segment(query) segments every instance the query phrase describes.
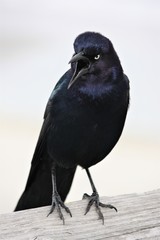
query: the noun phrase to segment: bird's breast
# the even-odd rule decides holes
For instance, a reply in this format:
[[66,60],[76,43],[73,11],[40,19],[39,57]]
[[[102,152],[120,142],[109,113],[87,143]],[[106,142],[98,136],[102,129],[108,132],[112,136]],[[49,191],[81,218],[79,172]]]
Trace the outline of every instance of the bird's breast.
[[53,125],[48,137],[48,151],[53,160],[58,164],[66,168],[73,167],[77,165],[81,165],[83,167],[88,167],[93,165],[102,160],[111,150],[114,146],[118,140],[122,131],[125,118],[125,112],[124,114],[117,112],[117,114],[111,112],[111,110],[104,107],[89,106],[76,105],[72,104],[72,109],[71,107],[60,112],[57,116],[55,116]]

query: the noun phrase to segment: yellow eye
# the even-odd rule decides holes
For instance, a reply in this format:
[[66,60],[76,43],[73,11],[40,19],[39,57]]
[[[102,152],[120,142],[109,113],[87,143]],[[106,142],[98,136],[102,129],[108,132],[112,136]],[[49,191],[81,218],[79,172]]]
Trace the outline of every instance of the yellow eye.
[[95,56],[94,59],[97,60],[100,58],[100,54],[99,54]]

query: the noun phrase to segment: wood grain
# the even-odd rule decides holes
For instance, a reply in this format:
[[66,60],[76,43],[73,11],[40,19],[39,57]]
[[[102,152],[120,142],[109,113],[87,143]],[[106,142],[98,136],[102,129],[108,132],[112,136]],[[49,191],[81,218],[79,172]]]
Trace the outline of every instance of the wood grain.
[[0,215],[0,239],[9,240],[21,240],[19,239],[28,240],[81,240],[94,239],[98,240],[102,239],[117,240],[160,240],[160,189],[140,194],[130,194],[111,197],[101,197],[101,201],[105,203],[110,203],[116,206],[118,210],[117,214],[114,210],[108,209],[102,209],[105,219],[105,223],[103,226],[101,221],[97,219],[98,217],[94,207],[92,207],[90,212],[85,216],[84,215],[87,200],[68,203],[67,204],[73,215],[72,219],[67,213],[64,212],[65,220],[65,226],[58,217],[57,211],[55,212],[48,217],[46,217],[50,208],[49,206],[45,207],[10,213]]

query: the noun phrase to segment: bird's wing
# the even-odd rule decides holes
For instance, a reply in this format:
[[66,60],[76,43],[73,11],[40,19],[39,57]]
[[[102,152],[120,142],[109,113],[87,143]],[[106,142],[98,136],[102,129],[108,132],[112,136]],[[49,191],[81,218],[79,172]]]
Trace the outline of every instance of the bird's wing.
[[[52,92],[47,104],[44,115],[44,120],[40,133],[38,140],[33,157],[32,159],[30,172],[29,175],[26,186],[25,190],[27,190],[30,186],[33,183],[34,179],[38,173],[40,166],[48,163],[48,159],[49,157],[47,153],[47,136],[50,129],[53,125],[54,120],[53,118],[52,111],[54,106],[54,102],[56,94],[60,88],[63,83],[66,79],[65,74],[58,82]],[[50,166],[46,167],[50,169]]]
[[25,189],[19,200],[15,209],[15,211],[22,210],[30,208],[38,207],[48,205],[51,203],[52,187],[51,180],[50,167],[48,159],[50,159],[48,157],[46,145],[47,141],[47,136],[48,132],[51,127],[51,118],[49,113],[45,117],[41,130],[35,150],[32,160],[29,174]]
[[[37,169],[39,166],[41,162],[45,161],[45,158],[49,157],[47,155],[46,148],[47,134],[49,130],[51,127],[51,123],[49,113],[48,115],[44,120],[41,130],[36,147],[34,153],[31,164],[31,167],[29,175],[26,186],[27,189],[33,181],[33,179],[36,175]],[[46,160],[47,162],[47,159]]]

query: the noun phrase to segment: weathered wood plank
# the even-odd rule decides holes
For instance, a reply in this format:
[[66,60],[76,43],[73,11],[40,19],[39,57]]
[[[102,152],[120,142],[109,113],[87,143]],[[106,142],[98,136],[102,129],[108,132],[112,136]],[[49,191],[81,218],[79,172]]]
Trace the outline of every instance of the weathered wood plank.
[[111,203],[118,208],[118,214],[114,210],[106,209],[102,209],[105,219],[105,223],[103,226],[101,221],[97,219],[97,215],[93,206],[91,210],[85,217],[84,213],[86,205],[86,200],[69,203],[67,204],[72,212],[73,216],[72,218],[64,212],[65,220],[66,225],[63,225],[61,220],[58,217],[56,212],[47,217],[46,216],[49,210],[49,206],[23,211],[0,215],[0,239],[11,240],[21,240],[19,239],[28,240],[49,240],[53,239],[60,240],[71,240],[94,239],[98,240],[102,239],[117,240],[160,240],[160,189],[141,194],[132,194],[110,197],[102,197],[101,200],[106,203]]

